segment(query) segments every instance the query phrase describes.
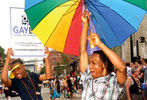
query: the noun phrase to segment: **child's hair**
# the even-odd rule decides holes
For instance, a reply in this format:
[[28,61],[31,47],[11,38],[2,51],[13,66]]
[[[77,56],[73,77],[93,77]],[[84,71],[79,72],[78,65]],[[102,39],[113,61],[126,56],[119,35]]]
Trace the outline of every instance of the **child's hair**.
[[12,62],[10,65],[10,67],[14,64],[18,63],[23,64],[24,64],[23,60],[22,60],[19,58],[13,61]]

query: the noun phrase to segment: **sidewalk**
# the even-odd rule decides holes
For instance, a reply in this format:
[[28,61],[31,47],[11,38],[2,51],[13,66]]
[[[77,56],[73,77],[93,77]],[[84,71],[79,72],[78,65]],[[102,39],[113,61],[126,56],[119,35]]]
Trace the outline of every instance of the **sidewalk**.
[[[61,94],[61,97],[56,99],[57,100],[81,100],[81,93],[74,93],[72,98],[64,98],[64,96],[65,95]],[[43,100],[50,100],[49,88],[46,88],[42,87],[41,92]],[[5,97],[4,93],[2,94],[0,94],[0,100],[7,100]],[[21,100],[20,97],[11,97],[11,100]]]

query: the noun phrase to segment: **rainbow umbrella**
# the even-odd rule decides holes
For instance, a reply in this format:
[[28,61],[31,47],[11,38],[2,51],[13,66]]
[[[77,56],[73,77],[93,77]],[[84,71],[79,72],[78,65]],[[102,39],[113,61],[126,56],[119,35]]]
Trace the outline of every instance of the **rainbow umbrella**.
[[[25,0],[25,11],[28,17],[32,32],[38,36],[38,37],[41,41],[43,45],[61,52],[74,55],[79,55],[79,45],[82,27],[82,23],[81,18],[82,13],[85,8],[84,4],[86,4],[87,8],[91,13],[90,24],[91,31],[98,33],[102,41],[110,48],[122,45],[125,40],[132,34],[137,31],[142,20],[147,10],[147,4],[146,0]],[[92,51],[91,50],[88,43],[88,51]],[[93,49],[94,50],[98,48]]]

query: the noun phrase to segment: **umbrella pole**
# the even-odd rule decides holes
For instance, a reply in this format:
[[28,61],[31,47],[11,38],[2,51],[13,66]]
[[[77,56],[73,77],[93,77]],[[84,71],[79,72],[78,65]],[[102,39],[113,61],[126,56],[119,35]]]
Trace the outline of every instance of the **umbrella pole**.
[[[88,42],[90,42],[90,48],[93,48],[91,49],[95,48],[94,41],[92,40]],[[89,17],[88,20],[88,28],[89,33],[90,35],[91,31],[89,23]],[[85,0],[84,1],[85,10],[88,10],[86,4]]]
[[[88,20],[88,30],[90,34],[91,32],[91,31],[89,23],[89,17]],[[88,10],[86,4],[85,0],[84,1],[85,10]]]

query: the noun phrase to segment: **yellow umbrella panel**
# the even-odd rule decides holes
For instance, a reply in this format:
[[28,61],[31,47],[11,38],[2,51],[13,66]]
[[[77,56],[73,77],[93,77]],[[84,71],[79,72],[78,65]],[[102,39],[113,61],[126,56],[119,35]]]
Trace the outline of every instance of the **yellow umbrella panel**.
[[36,34],[45,46],[55,49],[55,50],[63,52],[65,46],[67,35],[68,37],[68,32],[70,28],[72,20],[73,20],[73,17],[80,2],[78,1],[80,0],[76,0],[76,2],[70,1],[67,2],[59,6],[52,11],[45,17],[42,20],[32,31],[32,32]]

